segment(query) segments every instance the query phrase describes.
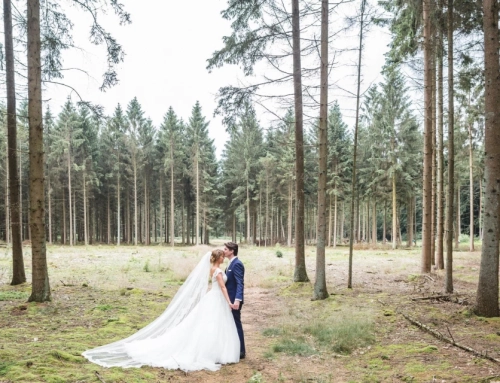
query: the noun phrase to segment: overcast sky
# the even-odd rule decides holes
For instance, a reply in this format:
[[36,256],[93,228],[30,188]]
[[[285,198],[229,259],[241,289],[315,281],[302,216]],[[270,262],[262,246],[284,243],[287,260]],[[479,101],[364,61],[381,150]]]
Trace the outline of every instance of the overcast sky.
[[[235,82],[243,77],[239,68],[233,66],[215,70],[210,74],[206,69],[206,61],[214,51],[222,47],[222,36],[231,34],[229,22],[223,19],[220,13],[227,5],[227,0],[200,0],[190,1],[168,0],[121,0],[127,11],[131,14],[132,24],[121,26],[111,12],[101,18],[106,27],[122,45],[126,53],[125,61],[118,66],[119,84],[103,93],[98,90],[106,65],[104,47],[94,47],[88,41],[88,16],[74,8],[67,12],[75,23],[74,43],[82,49],[64,53],[64,67],[84,68],[89,75],[76,71],[67,72],[65,82],[77,89],[82,99],[103,105],[106,113],[110,115],[119,102],[124,109],[133,97],[137,97],[147,117],[151,118],[156,126],[160,125],[167,110],[171,105],[179,117],[188,120],[195,101],[199,100],[205,115],[210,122],[210,136],[214,138],[219,158],[227,137],[220,118],[212,116],[216,105],[215,95],[220,87]],[[388,32],[378,28],[372,30],[368,35],[365,47],[364,85],[381,81],[380,72],[389,40]],[[332,71],[330,82],[341,81],[342,87],[355,91],[355,81],[352,57],[345,64],[345,68]],[[58,113],[70,92],[67,88],[51,85],[43,92],[54,113]],[[352,112],[355,102],[349,95],[336,89],[330,97],[339,99],[347,124],[352,125]],[[345,44],[357,47],[357,38],[352,31]],[[260,118],[264,125],[270,117],[262,114]],[[78,98],[73,92],[72,99],[78,102]]]

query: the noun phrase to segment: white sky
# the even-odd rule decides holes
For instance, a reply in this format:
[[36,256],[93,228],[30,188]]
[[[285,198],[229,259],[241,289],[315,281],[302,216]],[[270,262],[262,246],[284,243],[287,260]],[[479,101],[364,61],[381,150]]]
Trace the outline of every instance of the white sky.
[[[235,83],[244,77],[238,67],[226,67],[209,72],[205,69],[206,61],[214,51],[222,47],[222,36],[231,34],[229,22],[223,19],[220,13],[227,5],[226,0],[197,0],[193,1],[167,0],[122,0],[126,10],[131,14],[132,24],[119,27],[117,18],[111,12],[102,18],[106,27],[123,47],[126,53],[125,61],[118,66],[119,84],[103,93],[99,89],[106,65],[104,47],[93,47],[88,40],[88,16],[74,8],[70,9],[68,14],[75,23],[74,34],[75,45],[82,47],[80,51],[73,50],[64,54],[64,66],[84,68],[89,76],[77,71],[67,72],[64,81],[76,89],[84,100],[102,105],[109,116],[119,102],[124,109],[133,97],[137,97],[147,117],[151,118],[156,127],[160,125],[170,105],[180,117],[187,121],[194,103],[199,100],[204,114],[210,122],[210,135],[214,140],[220,158],[227,136],[220,118],[212,116],[216,105],[215,96],[219,87]],[[389,40],[388,32],[377,28],[368,33],[364,55],[364,88],[371,83],[381,81],[380,72]],[[355,92],[354,61],[351,55],[338,63],[340,67],[332,72],[330,82],[340,81],[342,87]],[[51,85],[44,92],[43,96],[49,103],[53,112],[57,114],[71,91],[64,87]],[[337,97],[344,112],[345,120],[349,125],[353,125],[354,100],[341,91],[333,90],[330,95],[330,101]],[[357,48],[358,41],[357,32],[352,31],[349,37],[344,37],[342,45]],[[261,124],[266,124],[270,117],[260,114]],[[72,99],[78,102],[78,97],[73,94]],[[293,91],[291,83],[287,94]]]

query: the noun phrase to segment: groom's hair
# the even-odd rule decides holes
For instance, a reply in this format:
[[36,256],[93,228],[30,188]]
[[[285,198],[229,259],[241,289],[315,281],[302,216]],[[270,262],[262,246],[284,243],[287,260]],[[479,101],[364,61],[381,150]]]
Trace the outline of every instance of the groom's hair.
[[232,242],[228,242],[224,244],[228,249],[233,250],[234,256],[237,256],[238,252],[238,245],[236,243]]

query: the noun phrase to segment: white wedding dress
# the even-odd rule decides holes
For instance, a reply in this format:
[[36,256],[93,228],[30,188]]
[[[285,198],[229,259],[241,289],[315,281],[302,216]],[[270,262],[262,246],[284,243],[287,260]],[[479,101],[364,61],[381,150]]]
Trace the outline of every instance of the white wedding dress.
[[186,372],[205,369],[215,371],[223,364],[239,362],[240,343],[231,310],[216,279],[218,274],[222,274],[225,282],[227,277],[222,270],[217,268],[211,278],[211,289],[207,292],[210,253],[207,253],[187,279],[163,314],[152,323],[130,337],[110,344],[86,351],[82,355],[91,361],[105,367],[140,367],[144,365],[169,369],[180,369]]

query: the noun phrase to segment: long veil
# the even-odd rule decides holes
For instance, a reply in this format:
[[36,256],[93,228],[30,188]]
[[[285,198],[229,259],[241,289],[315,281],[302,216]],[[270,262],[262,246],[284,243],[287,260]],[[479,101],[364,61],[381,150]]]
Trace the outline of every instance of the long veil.
[[127,354],[125,345],[133,342],[156,338],[181,322],[198,303],[207,292],[210,267],[210,259],[211,251],[205,254],[180,288],[166,309],[158,318],[148,325],[129,337],[109,344],[85,351],[82,355],[90,361],[104,367],[139,367],[144,364],[136,361]]

